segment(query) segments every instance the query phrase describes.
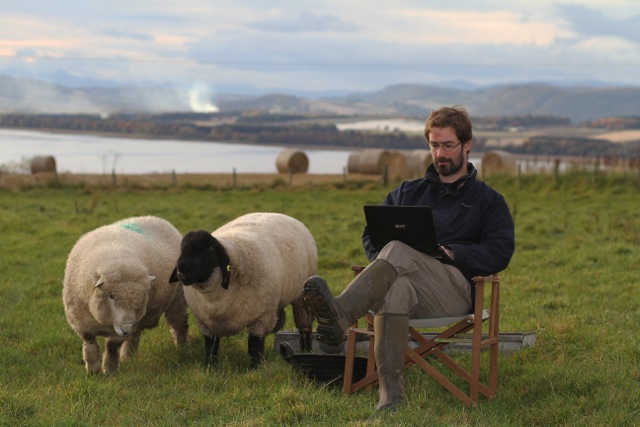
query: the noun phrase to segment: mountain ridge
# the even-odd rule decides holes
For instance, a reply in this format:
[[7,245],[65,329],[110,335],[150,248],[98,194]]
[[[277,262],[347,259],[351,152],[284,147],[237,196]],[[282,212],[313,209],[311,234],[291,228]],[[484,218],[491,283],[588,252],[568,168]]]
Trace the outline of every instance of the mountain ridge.
[[94,86],[66,86],[33,79],[0,74],[0,113],[63,114],[88,113],[106,115],[117,113],[157,113],[187,111],[198,111],[192,100],[197,98],[223,112],[252,110],[280,113],[331,114],[362,116],[379,115],[405,116],[423,118],[433,109],[443,105],[464,105],[472,116],[484,116],[543,115],[569,118],[573,124],[614,116],[640,116],[640,87],[630,86],[598,85],[559,86],[550,83],[536,82],[465,88],[461,81],[450,85],[431,85],[416,83],[404,83],[387,86],[376,91],[317,97],[295,95],[288,93],[272,93],[257,95],[222,92],[215,94],[205,90],[173,85],[123,85],[106,87]]

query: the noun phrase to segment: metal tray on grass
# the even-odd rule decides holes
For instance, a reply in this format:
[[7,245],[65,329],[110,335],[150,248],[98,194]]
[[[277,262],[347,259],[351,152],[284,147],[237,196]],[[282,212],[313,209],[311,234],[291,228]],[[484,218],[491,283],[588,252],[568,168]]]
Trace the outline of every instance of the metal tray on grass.
[[[341,386],[343,382],[343,378],[345,363],[345,355],[341,354],[301,353],[296,353],[292,346],[286,342],[282,342],[279,346],[279,351],[282,357],[292,366],[308,378],[321,383]],[[366,375],[367,358],[356,355],[354,367],[354,381],[361,379]]]

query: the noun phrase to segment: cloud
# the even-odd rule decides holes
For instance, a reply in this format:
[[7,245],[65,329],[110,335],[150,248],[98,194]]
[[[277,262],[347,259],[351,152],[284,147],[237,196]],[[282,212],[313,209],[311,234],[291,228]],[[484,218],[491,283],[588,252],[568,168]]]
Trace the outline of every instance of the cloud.
[[326,14],[318,14],[303,10],[303,11],[280,13],[274,17],[249,23],[246,27],[264,31],[291,33],[307,33],[311,32],[320,33],[328,32],[349,33],[354,33],[359,29],[355,24],[345,21],[338,17]]
[[135,31],[114,29],[108,28],[110,29],[102,29],[98,31],[98,33],[111,37],[129,39],[140,41],[153,41],[154,37],[151,35]]
[[228,2],[152,0],[114,0],[107,6],[86,1],[74,9],[75,1],[63,0],[53,3],[42,0],[25,0],[12,3],[0,17],[3,34],[0,44],[0,70],[26,70],[34,75],[48,75],[63,70],[85,79],[187,85],[199,80],[219,90],[230,87],[286,88],[313,91],[352,91],[375,90],[394,83],[436,83],[455,79],[480,84],[571,79],[640,83],[640,19],[627,0],[588,0],[589,7],[563,2],[514,0],[506,3],[500,0],[443,2],[425,2],[421,0],[369,1],[319,0],[310,4],[293,0]]
[[559,4],[558,7],[561,14],[575,32],[580,35],[590,37],[610,36],[623,38],[632,42],[640,42],[640,14],[623,19],[611,18],[596,10],[577,4]]

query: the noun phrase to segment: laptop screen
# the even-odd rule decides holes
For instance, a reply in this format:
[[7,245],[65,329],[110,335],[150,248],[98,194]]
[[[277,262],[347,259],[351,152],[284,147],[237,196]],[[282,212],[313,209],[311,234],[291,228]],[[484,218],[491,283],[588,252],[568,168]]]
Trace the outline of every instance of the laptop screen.
[[431,206],[407,206],[385,205],[364,205],[364,214],[371,241],[378,251],[392,240],[398,240],[417,250],[442,260],[443,255],[437,240],[432,210]]

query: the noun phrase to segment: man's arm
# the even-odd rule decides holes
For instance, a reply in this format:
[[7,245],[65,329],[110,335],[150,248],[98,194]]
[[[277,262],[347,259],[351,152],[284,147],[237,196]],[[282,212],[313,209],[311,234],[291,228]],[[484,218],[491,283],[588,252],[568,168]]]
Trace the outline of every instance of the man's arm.
[[515,249],[515,237],[513,220],[507,204],[502,197],[498,197],[488,210],[483,219],[483,229],[481,239],[477,242],[467,242],[451,243],[446,245],[454,254],[454,264],[468,277],[493,274],[503,270],[508,266]]

